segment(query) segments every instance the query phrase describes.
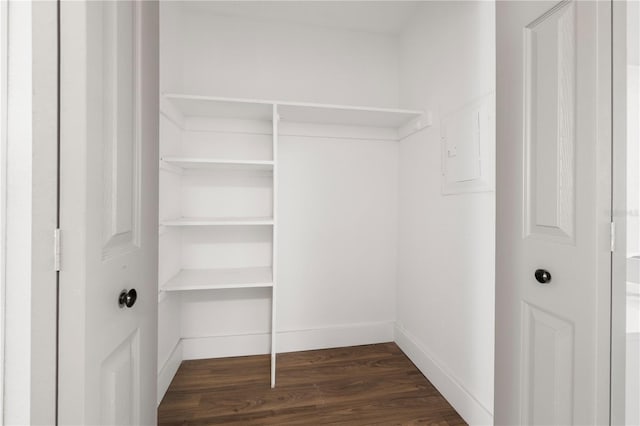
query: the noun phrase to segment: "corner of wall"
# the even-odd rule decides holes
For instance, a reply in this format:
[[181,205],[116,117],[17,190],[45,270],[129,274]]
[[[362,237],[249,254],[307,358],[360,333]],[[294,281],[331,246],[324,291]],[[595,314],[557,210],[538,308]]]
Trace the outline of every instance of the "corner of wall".
[[[471,193],[453,196],[442,196],[440,178],[442,166],[439,123],[432,127],[401,142],[399,170],[398,252],[395,341],[398,345],[469,424],[493,424],[493,385],[493,308],[494,269],[491,220],[495,223],[495,193]],[[452,111],[495,89],[495,6],[493,2],[433,2],[417,11],[406,30],[400,36],[400,105],[405,108],[432,109],[436,115]],[[474,272],[461,273],[465,266]],[[444,332],[440,324],[448,325]]]
[[437,357],[415,337],[401,326],[398,322],[395,328],[395,342],[425,376],[451,404],[469,425],[493,425],[493,416],[490,410],[483,406],[473,395]]
[[180,366],[183,359],[182,340],[179,340],[169,357],[159,371],[157,381],[158,385],[157,390],[157,404],[160,405],[160,404]]

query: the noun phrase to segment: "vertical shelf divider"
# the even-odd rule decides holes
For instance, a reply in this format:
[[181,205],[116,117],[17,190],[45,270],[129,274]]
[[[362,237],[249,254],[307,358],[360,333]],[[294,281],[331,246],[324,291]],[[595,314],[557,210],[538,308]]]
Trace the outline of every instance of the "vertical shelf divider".
[[271,387],[274,388],[276,381],[276,306],[278,262],[277,263],[278,243],[278,150],[278,128],[280,117],[278,113],[278,104],[273,104],[273,114],[272,121],[273,125],[272,136],[273,162],[273,205],[272,250],[272,272],[273,276],[272,299],[271,340]]

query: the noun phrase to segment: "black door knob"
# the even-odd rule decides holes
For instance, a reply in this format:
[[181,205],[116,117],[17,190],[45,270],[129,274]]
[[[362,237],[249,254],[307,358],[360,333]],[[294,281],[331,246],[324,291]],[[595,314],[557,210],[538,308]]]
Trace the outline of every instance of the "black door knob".
[[130,308],[134,305],[137,299],[137,290],[133,289],[127,291],[126,289],[120,293],[118,301],[121,308],[125,307]]
[[547,271],[543,269],[537,269],[534,274],[536,279],[539,283],[544,284],[549,283],[551,280],[551,274]]

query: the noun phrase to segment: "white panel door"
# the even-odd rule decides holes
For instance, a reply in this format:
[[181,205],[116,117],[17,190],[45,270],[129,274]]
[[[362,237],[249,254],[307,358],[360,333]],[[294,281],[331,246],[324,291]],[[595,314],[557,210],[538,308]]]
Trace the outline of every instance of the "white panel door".
[[608,298],[610,258],[609,223],[611,170],[609,165],[611,142],[610,117],[610,2],[580,1],[548,2],[497,2],[497,173],[497,219],[495,424],[558,425],[590,425],[608,423]]
[[153,425],[156,421],[157,310],[158,100],[158,4],[150,1],[82,1],[61,3],[60,15],[61,87],[61,153],[60,157],[61,185],[60,194],[62,253],[60,278],[59,333],[58,419],[60,424],[109,425]]

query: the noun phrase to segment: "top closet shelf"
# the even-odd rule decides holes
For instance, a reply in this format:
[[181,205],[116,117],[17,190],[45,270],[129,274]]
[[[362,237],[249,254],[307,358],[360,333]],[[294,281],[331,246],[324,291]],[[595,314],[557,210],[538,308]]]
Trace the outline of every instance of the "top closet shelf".
[[278,105],[278,113],[283,121],[302,123],[329,124],[386,128],[398,128],[418,119],[423,115],[422,111],[351,106],[315,104],[309,103],[282,103]]
[[160,226],[180,227],[201,226],[238,226],[273,225],[274,223],[273,218],[267,217],[188,217],[181,217],[176,219],[160,220]]
[[195,95],[173,94],[164,94],[163,98],[171,104],[175,110],[184,117],[205,117],[226,118],[269,121],[272,119],[273,109],[273,104],[267,101],[204,96]]
[[302,123],[327,124],[387,128],[398,128],[409,125],[418,128],[430,126],[430,116],[423,111],[386,108],[323,104],[262,100],[257,100],[177,94],[164,94],[163,98],[184,117],[206,117],[248,119],[268,121],[272,119],[273,106],[277,105],[279,114],[282,121]]
[[272,171],[274,167],[274,161],[246,160],[248,161],[238,160],[212,159],[200,158],[178,157],[161,157],[161,167],[163,163],[182,169],[200,169],[223,170],[268,171]]

